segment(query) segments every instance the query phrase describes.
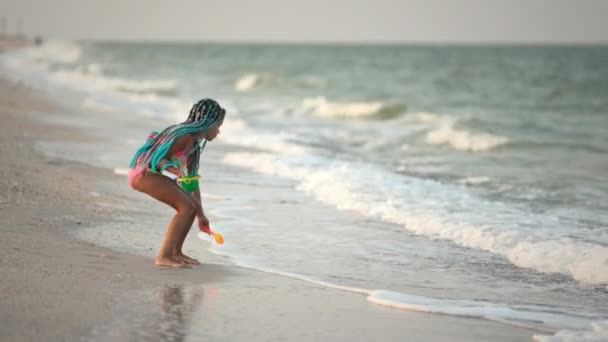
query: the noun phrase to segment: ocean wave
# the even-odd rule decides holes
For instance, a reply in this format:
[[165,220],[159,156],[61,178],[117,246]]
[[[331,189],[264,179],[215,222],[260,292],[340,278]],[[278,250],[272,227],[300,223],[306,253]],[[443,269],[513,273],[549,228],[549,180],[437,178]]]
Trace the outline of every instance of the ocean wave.
[[250,73],[240,77],[235,83],[235,90],[243,92],[248,91],[254,88],[259,81],[262,75],[254,73]]
[[318,116],[328,118],[390,118],[398,116],[405,112],[407,108],[405,105],[390,105],[380,101],[364,102],[332,102],[321,96],[322,97],[307,98],[302,101],[301,110],[312,112]]
[[480,176],[478,177],[469,177],[463,178],[459,180],[459,183],[467,185],[475,185],[484,184],[489,182],[492,180],[488,177]]
[[152,93],[163,96],[173,96],[177,95],[178,81],[176,80],[150,80],[136,81],[121,79],[112,79],[111,86],[112,87],[118,90],[136,93]]
[[82,49],[78,45],[68,41],[62,41],[56,40],[54,41],[49,41],[39,46],[32,48],[21,49],[18,53],[23,56],[27,60],[34,60],[46,63],[59,63],[68,64],[75,63],[81,59],[82,55]]
[[537,334],[533,336],[533,341],[540,342],[601,342],[608,341],[608,319],[603,321],[599,321],[591,322],[585,329],[569,330],[567,329],[561,330],[552,336],[543,335]]
[[106,91],[114,91],[139,94],[144,95],[151,94],[167,96],[171,96],[176,94],[178,82],[175,80],[132,80],[116,77],[105,76],[102,71],[101,65],[93,64],[85,66],[80,66],[70,70],[59,70],[50,73],[50,77],[55,81],[59,82],[67,86],[76,87],[87,85],[91,90]]
[[454,128],[458,124],[458,119],[445,115],[440,115],[432,113],[418,113],[417,118],[419,122],[431,124],[433,128],[425,135],[425,143],[433,145],[446,145],[457,150],[474,152],[487,151],[508,143],[509,139],[505,137],[481,132],[470,132],[466,130]]
[[84,98],[82,105],[87,108],[105,111],[111,111],[135,113],[146,117],[155,118],[163,118],[171,120],[175,118],[182,121],[191,104],[184,100],[176,98],[167,98],[148,93],[140,94],[131,94],[119,92],[106,92],[92,93]]
[[450,125],[444,125],[440,127],[428,133],[427,133],[425,141],[430,144],[437,145],[448,145],[456,150],[477,152],[490,150],[498,146],[503,145],[509,140],[505,137],[484,133],[473,133],[463,130],[458,130]]
[[235,90],[242,92],[247,92],[262,86],[269,87],[283,87],[308,88],[325,88],[327,83],[323,78],[312,76],[305,76],[297,78],[287,78],[268,72],[261,73],[255,72],[251,72],[242,75],[235,81],[234,86]]
[[54,43],[50,42],[38,47],[33,47],[9,52],[0,56],[0,67],[8,77],[39,89],[64,90],[79,94],[83,97],[84,106],[95,109],[125,111],[155,116],[164,116],[178,113],[183,114],[189,104],[171,95],[177,94],[177,80],[134,80],[104,75],[102,66],[96,63],[82,64],[75,64],[81,60],[81,49],[77,44],[66,42]]
[[[430,180],[391,174],[371,164],[334,161],[305,153],[297,156],[267,153],[228,153],[223,161],[228,164],[251,169],[266,174],[280,176],[298,181],[297,189],[312,195],[321,201],[342,210],[350,210],[358,212],[365,216],[399,224],[414,233],[434,238],[449,240],[462,246],[484,250],[503,256],[516,266],[533,269],[541,272],[566,274],[579,281],[604,286],[608,285],[608,247],[555,235],[560,229],[543,229],[542,225],[548,218],[529,213],[521,212],[515,208],[506,208],[463,193],[461,187],[438,183]],[[518,228],[519,220],[528,225],[538,225],[537,229],[533,231]],[[472,214],[470,208],[476,208]]]

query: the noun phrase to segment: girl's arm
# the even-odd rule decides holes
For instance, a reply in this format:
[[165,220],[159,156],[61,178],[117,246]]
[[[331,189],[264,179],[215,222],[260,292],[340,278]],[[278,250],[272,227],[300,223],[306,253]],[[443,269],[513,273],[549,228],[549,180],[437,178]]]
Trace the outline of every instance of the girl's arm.
[[204,213],[199,189],[191,194],[197,205],[197,214],[196,214],[198,221],[199,228],[201,231],[205,231],[209,229],[209,222]]
[[[208,232],[209,228],[209,222],[206,216],[205,216],[201,198],[200,190],[196,190],[195,192],[191,193],[191,195],[197,205],[197,210],[198,226],[201,231]],[[198,170],[195,170],[193,164],[189,161],[187,166],[189,175],[197,174]],[[196,154],[190,158],[200,158],[200,153],[196,153]],[[198,143],[195,140],[194,143]]]

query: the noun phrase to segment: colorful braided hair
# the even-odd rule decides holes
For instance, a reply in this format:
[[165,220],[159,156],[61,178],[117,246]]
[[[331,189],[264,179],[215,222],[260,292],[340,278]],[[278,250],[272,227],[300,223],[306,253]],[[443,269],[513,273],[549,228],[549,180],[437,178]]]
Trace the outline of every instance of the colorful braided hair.
[[[134,169],[139,165],[144,167],[149,165],[150,170],[154,172],[159,172],[159,162],[166,157],[173,143],[186,134],[196,134],[205,132],[224,119],[225,111],[216,101],[209,99],[203,99],[193,106],[188,117],[184,122],[169,126],[159,133],[154,132],[149,136],[145,144],[138,149],[131,161],[130,168]],[[188,163],[190,174],[195,175],[198,171],[200,155],[207,141],[203,140],[202,144],[197,144],[193,151],[188,156]]]

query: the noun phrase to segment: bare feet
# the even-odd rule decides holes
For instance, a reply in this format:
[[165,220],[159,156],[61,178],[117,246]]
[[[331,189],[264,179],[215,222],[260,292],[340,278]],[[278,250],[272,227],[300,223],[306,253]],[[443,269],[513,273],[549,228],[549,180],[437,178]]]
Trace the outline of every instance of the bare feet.
[[185,263],[174,257],[171,257],[157,256],[155,263],[158,266],[177,268],[186,268],[188,267]]
[[187,256],[182,253],[178,253],[178,254],[173,255],[173,258],[186,264],[195,265],[200,265],[200,263],[198,260]]

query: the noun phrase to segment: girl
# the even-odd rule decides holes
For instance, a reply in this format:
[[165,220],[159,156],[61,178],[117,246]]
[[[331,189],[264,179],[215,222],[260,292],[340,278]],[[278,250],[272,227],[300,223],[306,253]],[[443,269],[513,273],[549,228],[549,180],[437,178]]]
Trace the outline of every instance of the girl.
[[225,111],[216,101],[209,99],[203,99],[193,106],[186,121],[166,128],[160,132],[155,132],[150,135],[145,143],[135,154],[130,164],[129,179],[129,184],[133,189],[143,192],[175,209],[176,213],[169,225],[159,253],[156,259],[156,265],[179,268],[187,267],[187,264],[199,265],[199,261],[183,254],[182,246],[196,216],[198,220],[198,226],[200,230],[209,233],[209,222],[204,213],[198,188],[192,192],[186,192],[172,179],[162,174],[162,170],[175,174],[179,180],[188,179],[199,179],[197,175],[200,155],[207,141],[211,141],[216,138],[225,116]]

